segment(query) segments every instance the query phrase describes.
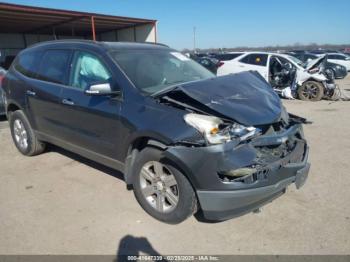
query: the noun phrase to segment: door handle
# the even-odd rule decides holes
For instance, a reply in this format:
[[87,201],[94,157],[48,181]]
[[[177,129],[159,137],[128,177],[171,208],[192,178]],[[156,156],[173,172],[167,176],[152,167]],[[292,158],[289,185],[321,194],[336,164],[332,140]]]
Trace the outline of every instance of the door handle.
[[35,96],[36,94],[36,92],[29,90],[27,90],[26,93],[28,96]]
[[73,106],[74,104],[74,102],[72,100],[68,99],[63,99],[62,102],[63,104]]

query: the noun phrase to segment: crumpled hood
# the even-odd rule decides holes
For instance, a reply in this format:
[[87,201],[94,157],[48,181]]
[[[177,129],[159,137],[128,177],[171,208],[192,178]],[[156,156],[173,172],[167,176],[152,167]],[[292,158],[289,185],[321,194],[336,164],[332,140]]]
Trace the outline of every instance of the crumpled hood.
[[259,73],[250,71],[200,81],[192,82],[180,86],[175,90],[180,90],[188,96],[213,110],[228,118],[248,126],[268,124],[274,123],[280,118],[282,107],[280,99],[269,84],[265,81]]
[[323,55],[319,57],[308,62],[306,66],[306,69],[309,70],[310,70],[318,66],[322,63],[326,61],[326,55]]

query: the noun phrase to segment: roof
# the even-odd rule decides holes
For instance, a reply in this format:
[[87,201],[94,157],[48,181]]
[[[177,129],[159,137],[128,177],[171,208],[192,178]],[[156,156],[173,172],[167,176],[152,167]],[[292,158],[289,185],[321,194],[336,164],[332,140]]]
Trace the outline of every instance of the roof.
[[52,34],[54,29],[56,34],[67,35],[71,35],[74,30],[74,35],[81,36],[91,35],[91,20],[94,20],[96,31],[97,34],[114,30],[138,26],[138,25],[155,24],[157,20],[107,15],[93,13],[72,11],[66,10],[28,6],[4,3],[0,3],[0,33],[31,33]]
[[330,55],[335,55],[346,56],[347,58],[347,55],[342,53],[330,52],[325,54]]
[[148,43],[126,42],[102,42],[98,41],[74,39],[70,40],[66,39],[65,40],[61,40],[47,41],[38,43],[31,46],[28,50],[35,48],[57,48],[78,47],[76,46],[83,47],[91,48],[95,49],[98,48],[106,50],[110,50],[127,49],[129,50],[134,49],[134,50],[139,49],[169,49],[169,47],[165,45],[161,44],[153,43]]

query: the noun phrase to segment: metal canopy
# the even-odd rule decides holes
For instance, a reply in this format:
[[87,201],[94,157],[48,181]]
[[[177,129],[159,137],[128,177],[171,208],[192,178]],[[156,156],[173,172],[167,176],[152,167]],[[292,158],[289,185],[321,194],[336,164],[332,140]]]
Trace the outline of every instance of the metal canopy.
[[135,27],[141,25],[151,24],[156,25],[156,20],[134,18],[99,14],[55,9],[34,7],[4,3],[0,3],[0,33],[42,34],[50,34],[75,36],[90,37],[95,40],[97,34],[125,28]]

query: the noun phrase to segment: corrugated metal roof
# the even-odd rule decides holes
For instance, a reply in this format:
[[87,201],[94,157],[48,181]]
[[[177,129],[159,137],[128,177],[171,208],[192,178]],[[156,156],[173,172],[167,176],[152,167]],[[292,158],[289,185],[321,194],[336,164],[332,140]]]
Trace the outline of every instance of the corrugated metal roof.
[[31,33],[52,34],[54,29],[56,34],[69,35],[73,34],[79,36],[84,36],[91,35],[91,17],[94,17],[95,29],[97,34],[117,29],[132,27],[145,24],[155,24],[157,20],[107,15],[92,13],[46,8],[28,6],[4,3],[0,3],[0,33]]

